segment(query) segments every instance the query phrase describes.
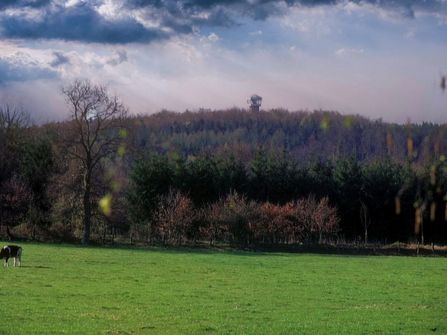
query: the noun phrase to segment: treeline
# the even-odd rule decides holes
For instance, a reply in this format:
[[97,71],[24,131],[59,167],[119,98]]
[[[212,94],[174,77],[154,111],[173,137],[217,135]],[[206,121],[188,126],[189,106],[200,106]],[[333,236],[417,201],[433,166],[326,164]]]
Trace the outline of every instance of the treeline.
[[[391,243],[395,241],[411,241],[442,243],[447,242],[447,163],[444,156],[446,140],[443,125],[428,124],[403,126],[330,112],[291,112],[276,110],[255,113],[239,110],[176,113],[164,112],[149,116],[126,116],[124,107],[101,87],[91,87],[87,84],[76,83],[67,92],[75,104],[82,98],[88,107],[91,101],[102,101],[102,105],[81,115],[74,108],[70,121],[39,126],[32,125],[26,112],[6,106],[0,107],[0,238],[96,242],[124,241],[171,244],[212,243],[228,243],[241,246],[261,244],[284,244],[353,241]],[[121,112],[120,118],[107,114],[109,105]]]
[[50,213],[53,208],[49,194],[51,177],[55,174],[55,162],[53,146],[49,137],[43,136],[39,128],[31,127],[29,116],[26,112],[5,106],[0,109],[0,226],[3,237],[6,233],[11,237],[10,229],[25,222],[27,223],[29,237],[34,239],[37,227],[51,225]]
[[166,111],[152,115],[135,117],[129,120],[129,126],[132,130],[132,146],[141,152],[153,152],[165,154],[176,153],[184,156],[199,155],[203,153],[216,154],[232,154],[237,158],[246,161],[252,159],[260,147],[269,152],[287,151],[291,157],[300,161],[317,160],[332,160],[341,157],[352,157],[356,160],[363,161],[381,160],[387,158],[401,162],[406,162],[408,158],[408,140],[412,141],[414,161],[423,164],[430,163],[433,158],[439,158],[447,147],[447,140],[443,125],[428,123],[399,125],[371,119],[356,115],[343,115],[336,112],[320,111],[303,111],[291,112],[281,109],[257,112],[238,109],[232,109],[223,111],[205,111],[177,113]]
[[[156,228],[160,207],[163,208],[163,199],[174,190],[179,192],[197,212],[215,206],[234,194],[259,206],[280,206],[276,209],[279,214],[285,208],[291,208],[296,201],[324,200],[327,208],[334,208],[331,220],[338,224],[330,225],[337,236],[346,240],[377,241],[383,242],[406,241],[415,239],[416,218],[414,209],[419,209],[425,225],[421,228],[420,237],[426,241],[443,242],[447,237],[447,225],[444,212],[446,208],[445,189],[445,165],[443,161],[427,170],[415,171],[408,166],[388,160],[366,163],[361,163],[351,158],[345,158],[332,161],[299,163],[286,154],[269,155],[260,150],[254,159],[246,164],[232,157],[201,156],[193,159],[170,158],[160,155],[151,156],[137,162],[131,172],[128,196],[130,219],[138,226],[146,225]],[[244,219],[246,227],[254,223],[248,219]],[[316,208],[309,205],[300,208],[302,213],[306,207]],[[304,240],[290,238],[296,242],[306,242]],[[316,218],[319,211],[312,210]]]

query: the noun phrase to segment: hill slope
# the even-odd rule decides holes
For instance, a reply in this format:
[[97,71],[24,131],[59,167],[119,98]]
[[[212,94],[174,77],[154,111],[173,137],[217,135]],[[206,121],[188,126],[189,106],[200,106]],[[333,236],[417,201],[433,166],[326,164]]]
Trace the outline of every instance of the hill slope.
[[176,113],[166,111],[149,116],[134,117],[130,122],[133,136],[133,143],[136,148],[148,151],[167,152],[176,152],[188,156],[205,152],[212,153],[232,152],[237,158],[250,159],[260,147],[267,151],[288,151],[293,157],[301,159],[330,159],[342,156],[351,156],[361,161],[389,157],[401,161],[406,160],[408,139],[411,138],[415,156],[418,161],[429,161],[433,154],[437,154],[447,142],[443,130],[443,126],[429,123],[404,125],[386,123],[379,120],[370,120],[360,116],[350,115],[345,116],[335,112],[316,111],[312,112],[291,112],[284,110],[275,110],[256,112],[234,109],[223,111],[207,111]]

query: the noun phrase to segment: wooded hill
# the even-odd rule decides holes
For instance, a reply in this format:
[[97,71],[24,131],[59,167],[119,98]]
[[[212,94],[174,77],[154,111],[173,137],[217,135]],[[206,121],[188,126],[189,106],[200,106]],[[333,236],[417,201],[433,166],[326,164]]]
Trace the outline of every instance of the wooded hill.
[[[181,244],[199,241],[231,243],[236,245],[314,243],[329,241],[371,240],[380,242],[413,241],[444,243],[447,239],[446,209],[447,205],[447,164],[444,155],[446,143],[445,126],[429,123],[400,125],[334,112],[290,112],[283,110],[252,112],[238,109],[176,113],[167,111],[145,116],[126,116],[120,119],[120,127],[106,128],[95,134],[91,130],[100,129],[100,118],[86,118],[31,127],[21,112],[11,119],[11,112],[1,108],[0,129],[0,234],[5,237],[19,237],[67,241],[85,239],[85,205],[89,204],[89,223],[95,242],[107,242],[117,237],[143,240],[150,243]],[[82,141],[87,138],[96,140],[87,146]],[[93,159],[85,148],[92,149],[97,159]],[[90,189],[87,198],[85,191],[87,181]]]
[[244,160],[252,159],[259,148],[271,153],[285,151],[300,161],[320,159],[336,159],[340,157],[351,157],[359,161],[368,161],[389,158],[403,163],[409,158],[408,147],[412,148],[411,159],[420,162],[427,162],[438,157],[446,147],[445,126],[430,123],[398,125],[377,120],[372,120],[356,115],[343,115],[336,112],[320,111],[308,112],[304,111],[292,112],[281,109],[257,112],[238,109],[231,109],[223,111],[205,111],[177,113],[165,111],[149,116],[133,117],[131,123],[133,146],[142,151],[162,153],[175,152],[186,156],[204,153],[219,154],[232,154]]

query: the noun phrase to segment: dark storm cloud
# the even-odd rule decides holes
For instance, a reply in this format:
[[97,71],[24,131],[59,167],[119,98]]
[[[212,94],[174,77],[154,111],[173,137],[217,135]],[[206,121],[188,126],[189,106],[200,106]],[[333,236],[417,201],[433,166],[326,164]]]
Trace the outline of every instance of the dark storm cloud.
[[150,7],[169,10],[173,8],[180,8],[187,13],[191,13],[203,10],[211,10],[217,8],[238,9],[247,14],[255,12],[260,8],[271,8],[272,12],[266,13],[265,18],[279,13],[278,8],[284,6],[290,7],[295,6],[313,7],[314,6],[327,6],[350,2],[358,4],[368,4],[391,10],[396,9],[400,10],[404,9],[413,14],[418,10],[424,10],[435,13],[440,10],[446,10],[447,3],[443,0],[353,0],[349,1],[337,0],[122,0],[125,5],[129,7],[138,8]]
[[[167,8],[171,7],[184,8],[195,8],[210,9],[219,6],[223,6],[228,7],[235,6],[237,7],[242,6],[250,8],[270,3],[283,3],[289,6],[299,5],[308,6],[334,5],[341,2],[347,2],[342,0],[123,0],[121,1],[130,7],[145,7],[150,6],[156,8]],[[445,4],[445,1],[441,0],[352,0],[349,2],[360,3],[369,3],[377,6],[392,7],[411,7],[415,6],[417,7],[436,8],[440,5]]]
[[57,39],[69,41],[93,42],[110,44],[140,42],[148,42],[168,37],[160,30],[147,28],[133,18],[129,17],[118,18],[113,20],[106,19],[93,7],[86,2],[76,6],[66,7],[58,5],[50,6],[41,12],[41,16],[37,18],[29,18],[25,16],[18,16],[8,15],[0,16],[0,35],[7,38],[34,39]]
[[49,4],[52,0],[1,0],[0,3],[0,10],[8,8],[12,8],[29,7],[37,8],[45,6]]
[[[151,13],[156,13],[165,19],[166,25],[176,31],[178,27],[182,27],[182,32],[185,32],[185,27],[189,28],[196,25],[201,25],[230,26],[237,23],[237,18],[246,17],[256,20],[266,20],[268,17],[286,15],[288,8],[295,7],[305,7],[330,6],[349,2],[343,0],[122,0],[123,5],[128,8],[151,9]],[[371,5],[397,14],[403,17],[414,17],[416,12],[423,12],[433,14],[447,14],[447,3],[443,0],[351,0],[350,2],[360,5]],[[182,25],[178,24],[182,21]]]
[[[361,5],[368,4],[383,9],[394,12],[406,17],[414,17],[416,12],[422,12],[434,14],[447,13],[447,3],[443,0],[350,0],[349,2]],[[290,4],[300,4],[304,6],[329,5],[334,5],[341,2],[340,0],[285,0]]]
[[[97,9],[105,0],[85,1],[73,6],[67,6],[64,0],[0,0],[0,37],[7,38],[30,39],[56,39],[69,41],[92,42],[111,44],[140,43],[148,43],[153,41],[167,39],[173,36],[193,33],[196,28],[204,26],[229,26],[240,24],[241,19],[265,20],[270,17],[286,15],[288,7],[300,7],[330,6],[348,2],[339,0],[114,0],[114,5],[121,7],[113,18],[103,16]],[[445,0],[352,0],[351,2],[361,5],[366,4],[399,14],[404,17],[413,17],[419,12],[447,15],[446,4]],[[25,9],[31,7],[38,10],[40,15],[5,14],[4,10],[8,8],[18,8]],[[136,19],[136,13],[150,22],[157,22],[158,25],[145,25]]]

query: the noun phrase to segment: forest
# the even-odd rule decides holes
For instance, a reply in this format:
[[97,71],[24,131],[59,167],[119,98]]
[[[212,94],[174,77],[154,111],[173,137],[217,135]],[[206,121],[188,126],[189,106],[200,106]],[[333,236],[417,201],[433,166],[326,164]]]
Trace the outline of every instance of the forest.
[[242,109],[185,111],[181,113],[165,111],[150,115],[131,115],[117,97],[111,96],[104,87],[77,81],[63,89],[69,115],[66,121],[34,125],[27,111],[5,104],[0,106],[0,237],[4,239],[93,243],[142,243],[162,245],[226,244],[236,246],[359,243],[393,243],[397,241],[444,244],[447,240],[447,173],[445,124],[393,124],[356,115],[345,115],[331,111],[289,111],[281,109],[253,112]]

